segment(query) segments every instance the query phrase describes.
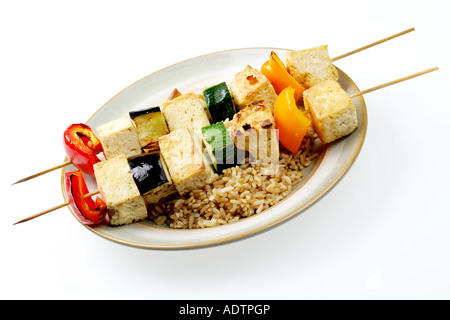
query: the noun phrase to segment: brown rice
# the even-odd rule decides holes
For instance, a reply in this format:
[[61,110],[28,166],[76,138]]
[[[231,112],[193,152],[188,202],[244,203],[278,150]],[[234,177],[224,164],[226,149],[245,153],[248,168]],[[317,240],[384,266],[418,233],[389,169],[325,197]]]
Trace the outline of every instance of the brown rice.
[[319,155],[312,152],[312,145],[315,140],[314,136],[305,138],[299,151],[295,155],[285,151],[280,152],[279,171],[274,175],[264,175],[260,173],[266,164],[245,164],[224,170],[222,175],[217,175],[212,183],[200,189],[193,190],[185,196],[178,196],[167,200],[149,209],[149,219],[158,225],[167,224],[170,228],[185,229],[202,228],[234,223],[243,218],[258,214],[276,204],[289,195],[293,188],[304,176],[303,169],[311,164],[312,160]]

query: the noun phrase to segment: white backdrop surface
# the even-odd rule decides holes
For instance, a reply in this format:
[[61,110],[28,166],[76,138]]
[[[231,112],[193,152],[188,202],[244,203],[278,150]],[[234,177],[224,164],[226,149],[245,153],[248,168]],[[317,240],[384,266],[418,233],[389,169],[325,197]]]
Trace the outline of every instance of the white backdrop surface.
[[[156,4],[151,1],[43,1],[1,1],[0,6],[0,24],[2,48],[0,52],[1,126],[2,153],[0,171],[1,204],[0,241],[1,251],[0,276],[0,298],[5,299],[424,299],[450,299],[450,212],[448,201],[450,197],[449,104],[449,45],[448,41],[450,2],[446,1],[240,1],[167,1]],[[195,56],[234,48],[269,47],[300,49],[328,43],[330,56],[336,56],[411,27],[416,29],[412,33],[336,62],[336,66],[346,72],[362,90],[437,65],[441,70],[365,95],[369,121],[365,145],[351,170],[331,192],[310,209],[281,226],[247,239],[210,248],[175,251],[144,250],[117,244],[97,236],[81,226],[66,208],[26,223],[12,226],[17,220],[62,202],[59,170],[20,185],[10,186],[16,180],[59,163],[63,160],[62,133],[69,124],[85,121],[112,96],[137,80],[164,67]]]

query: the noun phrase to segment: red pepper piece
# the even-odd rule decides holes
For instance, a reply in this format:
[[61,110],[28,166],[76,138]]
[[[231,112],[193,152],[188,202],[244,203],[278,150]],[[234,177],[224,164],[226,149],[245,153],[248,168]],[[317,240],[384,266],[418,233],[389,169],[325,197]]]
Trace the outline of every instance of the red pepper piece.
[[97,197],[95,202],[91,197],[84,197],[89,191],[82,173],[79,169],[78,171],[65,173],[65,188],[69,204],[81,222],[89,226],[94,226],[103,222],[107,217],[107,208],[105,203],[101,198]]
[[67,156],[76,167],[85,173],[90,175],[94,175],[93,165],[100,161],[96,155],[98,153],[102,151],[102,146],[99,139],[95,135],[90,127],[84,124],[73,124],[67,128],[64,133],[64,146]]

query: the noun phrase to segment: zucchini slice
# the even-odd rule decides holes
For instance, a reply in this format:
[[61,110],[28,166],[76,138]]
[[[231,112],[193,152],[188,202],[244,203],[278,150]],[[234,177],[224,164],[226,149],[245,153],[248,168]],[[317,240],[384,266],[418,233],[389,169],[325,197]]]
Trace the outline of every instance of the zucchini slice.
[[217,173],[220,174],[227,168],[237,165],[237,154],[236,149],[234,143],[229,134],[223,122],[218,122],[218,123],[205,127],[201,129],[202,138],[211,160],[212,165]]
[[135,126],[137,131],[142,148],[144,152],[149,152],[158,151],[159,147],[158,138],[163,135],[170,133],[168,128],[164,117],[159,106],[141,110],[129,112],[129,115]]
[[203,95],[210,115],[213,123],[215,123],[229,119],[231,120],[236,112],[234,103],[231,95],[226,83],[223,82],[208,88],[203,91]]

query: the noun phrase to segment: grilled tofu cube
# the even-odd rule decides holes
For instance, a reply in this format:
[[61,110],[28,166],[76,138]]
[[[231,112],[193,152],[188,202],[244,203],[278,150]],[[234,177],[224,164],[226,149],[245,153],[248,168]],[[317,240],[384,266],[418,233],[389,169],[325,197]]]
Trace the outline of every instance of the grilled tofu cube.
[[142,154],[141,146],[136,129],[129,117],[126,115],[120,118],[101,125],[97,127],[98,136],[102,144],[104,154],[107,159],[111,159],[117,156],[122,155],[129,157]]
[[210,121],[206,109],[206,104],[200,95],[190,92],[192,93],[187,93],[165,102],[161,106],[163,113],[168,125],[169,130],[172,131],[182,128],[186,128],[194,130],[210,125]]
[[143,151],[148,153],[159,150],[158,138],[163,135],[169,133],[169,129],[168,128],[164,117],[161,111],[159,106],[141,110],[128,112],[131,120],[132,120],[136,128]]
[[312,124],[315,131],[323,143],[329,143],[353,132],[358,126],[356,108],[347,94],[336,81],[329,80],[321,83],[308,89],[303,92],[304,103],[306,111],[309,111],[312,117]]
[[200,188],[213,181],[214,173],[211,167],[204,158],[203,152],[195,142],[189,129],[185,128],[181,128],[171,132],[168,134],[159,138],[160,151],[167,166],[169,173],[176,188],[181,196],[196,188]]
[[242,109],[253,103],[260,102],[269,107],[272,112],[277,95],[271,83],[259,70],[255,69],[250,66],[246,66],[242,71],[236,74],[234,80],[229,85],[229,89],[234,100],[235,105],[240,109]]
[[318,84],[326,80],[331,80],[338,81],[338,73],[336,69],[332,64],[332,60],[329,56],[327,45],[322,45],[309,49],[288,52],[285,57],[287,70],[296,80],[306,88],[308,88]]
[[94,166],[95,177],[101,194],[106,203],[111,219],[111,225],[125,225],[147,218],[147,212],[146,205],[136,185],[129,166],[127,158],[123,154],[116,157],[96,164]]
[[240,111],[234,116],[228,129],[235,142],[236,147],[239,149],[248,151],[253,160],[259,160],[264,163],[278,163],[279,157],[279,146],[275,126],[275,119],[269,107],[263,104],[253,104]]
[[162,158],[159,152],[155,152],[153,153],[146,154],[128,160],[132,175],[140,193],[143,197],[146,204],[149,205],[156,204],[161,200],[174,195],[178,193],[172,181]]

